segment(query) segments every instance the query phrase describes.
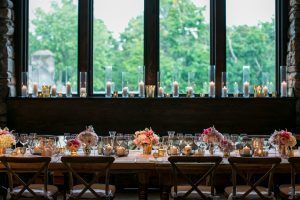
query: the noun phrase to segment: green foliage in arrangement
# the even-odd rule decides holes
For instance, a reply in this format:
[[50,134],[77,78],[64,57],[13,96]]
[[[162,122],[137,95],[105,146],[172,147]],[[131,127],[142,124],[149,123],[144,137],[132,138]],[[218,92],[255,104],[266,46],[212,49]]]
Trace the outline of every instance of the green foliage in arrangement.
[[[203,87],[209,79],[208,72],[210,61],[210,25],[205,20],[204,11],[209,8],[196,6],[192,0],[160,0],[160,71],[162,85],[166,88],[166,92],[170,93],[174,74],[178,74],[178,81],[180,85],[180,92],[185,94],[185,89],[188,83],[188,73],[192,74],[189,82],[194,85],[196,93],[203,93],[208,89]],[[137,90],[138,76],[138,66],[143,66],[144,60],[144,16],[140,15],[130,20],[127,26],[118,39],[114,38],[112,33],[108,29],[103,21],[99,19],[94,19],[94,41],[93,45],[94,87],[95,92],[104,91],[105,75],[105,66],[113,66],[113,80],[117,90],[121,90],[122,84],[122,72],[127,72],[127,78],[130,90]],[[73,0],[61,0],[58,4],[56,0],[51,3],[51,11],[35,10],[35,18],[30,22],[33,29],[29,31],[29,55],[39,50],[49,50],[55,54],[55,82],[65,82],[64,76],[67,72],[68,78],[75,84],[77,79],[78,25],[78,10],[77,5],[73,4]],[[256,26],[250,26],[246,25],[227,27],[227,46],[226,50],[229,91],[233,90],[232,86],[235,81],[242,87],[242,65],[249,65],[251,69],[251,84],[261,84],[262,73],[267,72],[269,76],[269,82],[275,82],[275,22],[273,18],[272,22],[261,22]]]

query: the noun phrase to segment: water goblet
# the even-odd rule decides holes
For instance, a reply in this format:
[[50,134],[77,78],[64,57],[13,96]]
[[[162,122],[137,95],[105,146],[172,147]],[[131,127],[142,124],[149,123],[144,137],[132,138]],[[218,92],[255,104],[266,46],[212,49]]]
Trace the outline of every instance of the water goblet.
[[17,146],[17,144],[19,141],[19,134],[15,132],[12,133],[15,139],[15,143],[14,148],[15,150]]
[[25,147],[28,143],[29,139],[28,134],[20,134],[20,136],[19,140],[23,147]]
[[64,139],[65,145],[67,142],[70,138],[70,133],[64,133]]

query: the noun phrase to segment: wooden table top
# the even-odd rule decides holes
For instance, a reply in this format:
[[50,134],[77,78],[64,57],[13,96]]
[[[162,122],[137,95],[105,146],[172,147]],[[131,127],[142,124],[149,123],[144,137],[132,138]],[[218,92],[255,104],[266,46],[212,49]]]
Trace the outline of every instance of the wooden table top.
[[[114,170],[138,171],[149,170],[171,170],[171,165],[168,160],[168,156],[160,157],[156,159],[151,155],[143,155],[141,150],[131,150],[130,151],[127,157],[116,157],[111,169]],[[49,168],[49,170],[54,171],[64,171],[65,169],[61,161],[61,156],[53,155]],[[231,167],[229,163],[227,158],[223,158],[223,159],[217,171],[231,173]],[[281,163],[279,166],[277,171],[282,172],[290,172],[290,166],[287,159],[282,159]],[[275,157],[280,155],[274,152],[270,152],[268,157]],[[91,152],[91,156],[99,156],[95,150]],[[33,157],[28,151],[23,157]],[[223,156],[223,153],[217,152],[214,154],[217,156]],[[83,156],[82,150],[78,151],[79,156]],[[295,156],[300,156],[300,152],[295,151]],[[236,156],[235,152],[231,152],[231,156]],[[3,170],[4,166],[0,164],[0,170]],[[210,156],[207,151],[204,156]],[[259,170],[257,167],[253,166],[254,170]],[[9,154],[4,156],[10,156]],[[30,165],[27,166],[30,168]]]

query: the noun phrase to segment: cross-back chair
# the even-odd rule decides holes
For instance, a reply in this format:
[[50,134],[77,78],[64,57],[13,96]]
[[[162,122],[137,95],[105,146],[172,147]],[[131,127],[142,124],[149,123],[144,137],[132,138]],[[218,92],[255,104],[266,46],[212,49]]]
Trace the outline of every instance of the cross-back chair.
[[[114,199],[115,188],[113,185],[109,185],[110,168],[112,163],[115,161],[114,157],[62,157],[61,160],[68,172],[69,176],[69,193],[68,195],[70,199]],[[94,174],[93,178],[89,181],[85,180],[80,173],[90,173]],[[98,180],[101,176],[105,176],[105,184],[99,184]],[[81,184],[76,185],[72,184],[75,177]]]
[[280,195],[282,198],[287,199],[300,199],[300,185],[298,184],[296,184],[296,175],[299,174],[300,168],[300,157],[290,157],[288,160],[290,164],[291,170],[291,184],[288,184],[282,185],[279,187]]
[[[272,191],[273,189],[273,179],[274,171],[281,161],[281,158],[275,157],[264,158],[252,157],[229,157],[228,160],[232,168],[232,182],[233,186],[227,187],[225,189],[225,194],[230,197],[227,199],[274,199],[274,195]],[[257,182],[250,179],[249,173],[257,172],[256,169],[262,169],[264,174],[261,176],[259,176]],[[246,185],[237,185],[237,176],[241,177],[244,182],[246,182]],[[260,186],[268,177],[268,188]],[[257,175],[259,174],[253,173]]]
[[[193,198],[200,199],[198,198],[205,199],[209,199],[215,195],[214,180],[214,173],[216,168],[218,167],[222,160],[222,157],[217,156],[205,157],[196,157],[176,156],[172,156],[168,158],[168,159],[172,166],[173,183],[173,187],[171,189],[171,196],[175,199],[195,199]],[[178,185],[178,179],[179,177],[187,182],[188,185]],[[210,186],[199,185],[209,177],[210,179]],[[197,177],[197,180],[193,180],[187,175],[192,174]],[[196,170],[196,176],[194,174]]]
[[[5,169],[8,175],[9,187],[9,192],[11,199],[56,199],[58,191],[57,187],[53,185],[48,185],[48,168],[51,158],[49,157],[0,157],[0,161],[5,167]],[[21,176],[27,173],[35,173],[30,179],[25,181]],[[43,184],[36,184],[36,180],[43,176]],[[21,186],[14,187],[14,182],[18,182]]]

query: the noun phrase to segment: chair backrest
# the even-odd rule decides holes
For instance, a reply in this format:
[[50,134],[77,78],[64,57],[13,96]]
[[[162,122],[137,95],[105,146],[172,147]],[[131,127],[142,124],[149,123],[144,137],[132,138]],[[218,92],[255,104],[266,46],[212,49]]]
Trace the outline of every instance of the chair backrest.
[[[109,182],[110,168],[115,159],[114,157],[72,157],[68,156],[66,157],[62,157],[61,160],[64,165],[67,169],[69,174],[69,186],[71,190],[73,187],[73,177],[76,177],[81,184],[83,184],[85,188],[75,197],[72,198],[79,199],[88,189],[95,197],[96,198],[101,198],[99,194],[95,193],[97,192],[91,188],[92,185],[96,183],[99,177],[104,174],[105,178],[105,192],[106,196],[110,196],[109,189]],[[95,174],[95,175],[91,181],[86,181],[79,173],[81,172],[87,173],[91,173]]]
[[290,157],[288,160],[290,164],[291,168],[291,186],[292,190],[290,196],[291,194],[291,199],[294,199],[296,196],[296,191],[295,184],[296,186],[295,180],[296,174],[299,173],[300,169],[300,157]]
[[[45,197],[47,196],[48,174],[48,167],[51,160],[51,158],[49,157],[0,157],[0,161],[5,167],[6,171],[8,175],[9,185],[10,190],[12,191],[14,184],[14,179],[18,181],[22,186],[23,188],[15,195],[14,196],[15,199],[19,199],[26,190],[30,192],[33,196],[33,198],[38,198],[38,196],[33,190],[29,188],[29,185],[35,183],[36,179],[40,177],[40,175],[43,175],[44,193]],[[34,173],[34,174],[28,181],[24,181],[19,175],[21,173],[27,173],[30,172]]]
[[[273,181],[273,177],[274,171],[281,161],[281,158],[277,157],[270,157],[266,158],[256,157],[232,157],[228,158],[228,160],[231,165],[232,169],[232,174],[233,190],[232,194],[233,198],[237,198],[237,192],[236,188],[237,184],[236,182],[237,176],[238,174],[250,187],[250,189],[245,192],[241,197],[239,195],[239,199],[244,199],[253,191],[255,191],[260,198],[263,199],[270,197],[272,195]],[[253,166],[256,169],[262,168],[265,174],[259,178],[255,183],[252,183],[248,175],[248,172],[254,173]],[[268,196],[264,196],[257,188],[267,177],[269,177],[268,186]]]
[[[183,199],[188,197],[194,190],[198,193],[200,197],[204,199],[208,199],[208,197],[207,196],[203,194],[203,192],[199,190],[198,185],[203,181],[209,176],[210,176],[211,188],[211,194],[213,197],[215,191],[214,186],[214,174],[215,170],[221,162],[222,161],[222,157],[217,156],[205,157],[198,157],[176,156],[172,156],[168,158],[168,159],[172,166],[173,178],[173,183],[175,195],[177,195],[178,177],[179,176],[187,181],[187,182],[191,187],[191,189],[186,192],[182,197]],[[187,175],[190,174],[195,173],[195,170],[191,170],[196,168],[197,174],[202,176],[201,177],[195,181],[191,180]]]

